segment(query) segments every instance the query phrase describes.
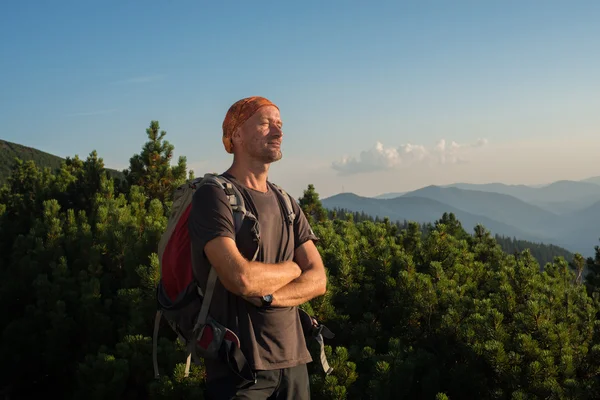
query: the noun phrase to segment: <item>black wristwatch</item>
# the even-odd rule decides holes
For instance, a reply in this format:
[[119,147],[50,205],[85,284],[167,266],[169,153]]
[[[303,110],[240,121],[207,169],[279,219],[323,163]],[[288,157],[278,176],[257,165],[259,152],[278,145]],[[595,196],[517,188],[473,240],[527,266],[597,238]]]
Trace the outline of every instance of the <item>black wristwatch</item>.
[[271,305],[273,300],[273,296],[270,294],[262,297],[262,306],[265,307],[269,306]]

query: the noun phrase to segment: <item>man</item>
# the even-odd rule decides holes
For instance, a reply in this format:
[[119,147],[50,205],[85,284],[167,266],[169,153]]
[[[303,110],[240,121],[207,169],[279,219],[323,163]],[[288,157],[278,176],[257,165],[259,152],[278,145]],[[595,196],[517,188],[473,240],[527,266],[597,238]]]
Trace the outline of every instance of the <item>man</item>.
[[318,240],[297,203],[292,201],[295,214],[293,229],[289,230],[276,189],[267,181],[270,164],[282,158],[281,146],[283,134],[279,108],[265,97],[250,97],[237,102],[230,107],[223,122],[223,143],[227,152],[233,155],[233,163],[223,175],[237,186],[247,206],[258,219],[260,230],[260,246],[256,261],[249,261],[253,256],[251,225],[243,226],[236,236],[231,207],[223,190],[210,184],[198,188],[193,199],[189,222],[189,230],[193,248],[194,264],[199,266],[197,273],[201,285],[205,285],[210,264],[215,270],[219,278],[211,306],[211,316],[231,330],[239,337],[242,351],[258,377],[254,384],[242,386],[223,361],[205,360],[207,375],[207,397],[214,399],[306,399],[310,397],[307,363],[312,361],[303,333],[297,306],[311,299],[324,294],[326,290],[326,278],[324,266],[314,242]]

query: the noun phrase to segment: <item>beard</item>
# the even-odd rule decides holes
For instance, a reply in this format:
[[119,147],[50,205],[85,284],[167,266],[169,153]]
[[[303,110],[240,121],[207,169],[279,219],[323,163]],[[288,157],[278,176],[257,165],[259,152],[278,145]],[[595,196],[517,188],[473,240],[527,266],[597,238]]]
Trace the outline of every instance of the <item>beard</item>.
[[258,155],[258,159],[259,159],[266,164],[278,161],[282,158],[282,151],[279,149],[272,149],[266,148]]
[[249,157],[265,164],[269,164],[278,161],[282,158],[282,154],[281,147],[274,147],[268,144],[270,139],[263,141],[251,142],[247,142],[243,143],[244,151]]

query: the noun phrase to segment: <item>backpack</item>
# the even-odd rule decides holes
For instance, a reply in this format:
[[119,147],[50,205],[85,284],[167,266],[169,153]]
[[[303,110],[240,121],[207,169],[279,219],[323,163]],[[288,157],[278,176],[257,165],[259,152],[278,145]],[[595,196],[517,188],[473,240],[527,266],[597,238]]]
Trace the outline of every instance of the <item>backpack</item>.
[[[166,231],[162,234],[158,247],[160,278],[156,289],[157,311],[155,317],[153,337],[153,359],[155,378],[159,378],[157,355],[157,346],[159,326],[163,316],[188,352],[184,376],[188,376],[192,358],[196,364],[202,359],[221,359],[245,383],[252,383],[256,381],[255,375],[241,350],[240,341],[235,333],[212,318],[209,313],[214,288],[218,278],[214,267],[210,269],[205,291],[203,292],[194,276],[192,264],[192,250],[188,230],[188,221],[193,195],[200,186],[207,184],[216,185],[225,191],[233,212],[235,230],[237,234],[244,220],[248,218],[255,221],[257,229],[252,229],[256,245],[256,250],[251,261],[255,260],[258,254],[260,235],[257,218],[246,207],[241,193],[226,177],[213,173],[207,173],[203,177],[190,180],[176,189]],[[298,307],[303,329],[304,337],[316,340],[320,347],[320,360],[323,370],[328,376],[332,371],[325,356],[323,337],[333,338],[334,334],[325,326],[317,322],[303,310]],[[295,217],[289,194],[273,183],[269,182],[284,205],[287,225],[292,230]]]

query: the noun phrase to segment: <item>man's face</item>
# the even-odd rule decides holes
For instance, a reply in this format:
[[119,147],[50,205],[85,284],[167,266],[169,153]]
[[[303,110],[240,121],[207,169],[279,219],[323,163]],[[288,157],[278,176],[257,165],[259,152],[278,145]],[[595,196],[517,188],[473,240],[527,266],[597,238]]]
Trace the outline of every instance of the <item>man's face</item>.
[[267,164],[278,160],[282,158],[281,145],[283,135],[282,128],[282,123],[279,111],[276,107],[270,106],[266,106],[260,108],[257,112],[242,125],[237,135],[237,139],[234,145],[234,151],[245,157],[248,157]]

